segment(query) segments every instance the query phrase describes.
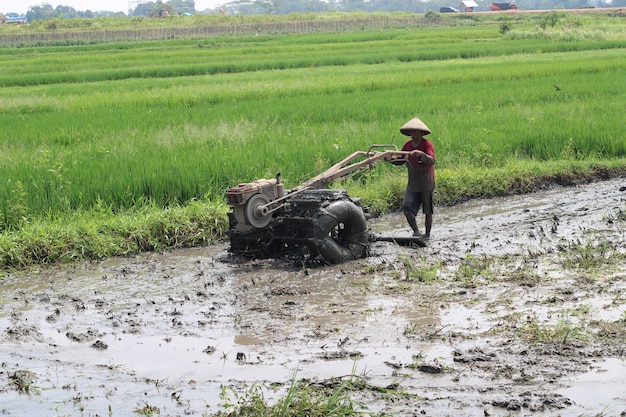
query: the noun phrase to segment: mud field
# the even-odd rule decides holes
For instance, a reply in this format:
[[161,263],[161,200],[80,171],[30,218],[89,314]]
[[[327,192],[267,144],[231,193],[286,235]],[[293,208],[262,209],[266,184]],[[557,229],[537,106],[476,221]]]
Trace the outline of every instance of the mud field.
[[[224,410],[219,394],[224,385],[243,393],[254,383],[260,384],[268,402],[285,395],[293,377],[329,385],[353,377],[365,382],[349,395],[361,404],[365,415],[428,416],[618,416],[626,414],[626,179],[547,190],[528,195],[471,202],[437,210],[430,247],[414,249],[383,242],[373,244],[369,258],[332,267],[306,268],[265,261],[235,263],[227,261],[227,244],[174,252],[75,265],[6,276],[0,283],[0,416],[57,416],[208,415]],[[406,237],[410,232],[401,215],[389,215],[369,222],[373,233]]]

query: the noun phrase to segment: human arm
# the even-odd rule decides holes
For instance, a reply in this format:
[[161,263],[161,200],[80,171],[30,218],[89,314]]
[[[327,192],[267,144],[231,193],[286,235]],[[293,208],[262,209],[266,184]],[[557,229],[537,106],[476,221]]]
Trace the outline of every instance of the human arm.
[[398,155],[394,155],[385,160],[388,162],[394,165],[399,166],[404,165],[407,161],[406,157],[404,156]]
[[423,165],[434,165],[436,160],[434,146],[432,142],[425,139],[421,141],[420,146],[416,149],[411,151],[412,160],[417,163]]
[[434,154],[432,155],[420,150],[413,150],[412,152],[411,150],[411,155],[416,157],[419,164],[434,165],[436,160]]

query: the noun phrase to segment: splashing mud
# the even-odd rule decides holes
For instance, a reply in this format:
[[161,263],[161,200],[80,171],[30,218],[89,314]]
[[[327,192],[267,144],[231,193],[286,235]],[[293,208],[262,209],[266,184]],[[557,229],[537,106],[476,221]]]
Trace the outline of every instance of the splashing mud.
[[[227,244],[194,249],[61,267],[8,276],[1,282],[0,333],[0,414],[21,416],[92,415],[123,416],[155,409],[162,415],[205,415],[219,411],[221,386],[240,388],[253,383],[261,383],[269,398],[283,396],[293,377],[321,381],[357,374],[375,388],[354,393],[371,414],[450,416],[501,415],[573,416],[590,414],[617,415],[626,411],[626,236],[626,183],[622,178],[583,186],[552,189],[528,195],[476,201],[438,210],[429,247],[414,249],[383,242],[374,243],[369,258],[331,267],[310,269],[268,261],[239,264],[227,260]],[[401,215],[393,214],[370,221],[373,234],[405,236],[410,232]]]

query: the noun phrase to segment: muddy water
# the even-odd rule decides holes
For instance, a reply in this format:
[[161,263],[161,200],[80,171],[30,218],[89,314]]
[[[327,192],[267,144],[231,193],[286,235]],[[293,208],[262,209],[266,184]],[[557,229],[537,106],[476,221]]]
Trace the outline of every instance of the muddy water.
[[[5,386],[1,393],[3,410],[15,415],[73,415],[84,410],[87,414],[104,413],[111,407],[114,415],[127,415],[147,404],[158,407],[165,413],[175,415],[187,410],[217,411],[219,386],[236,381],[289,382],[295,372],[301,378],[325,378],[350,374],[356,358],[363,356],[381,359],[367,364],[369,377],[384,379],[387,374],[383,359],[411,361],[411,353],[395,335],[409,322],[426,326],[439,320],[438,315],[428,309],[403,301],[352,287],[351,280],[338,268],[325,268],[304,274],[300,271],[279,270],[268,267],[237,267],[216,261],[227,248],[218,246],[128,260],[116,260],[28,277],[3,285],[3,306],[0,326],[4,331],[0,354],[5,385],[15,371],[26,369],[36,375],[27,394]],[[391,331],[388,316],[395,316]]]
[[[285,383],[297,372],[298,377],[328,377],[351,373],[355,358],[361,355],[410,360],[411,355],[398,340],[390,339],[388,315],[396,315],[396,332],[409,322],[425,324],[438,321],[438,316],[427,309],[363,290],[354,291],[341,268],[327,268],[308,272],[260,266],[237,267],[217,261],[225,254],[225,245],[128,260],[114,260],[16,279],[3,285],[3,312],[0,324],[5,333],[0,351],[5,379],[17,370],[26,369],[37,375],[28,393],[20,393],[5,385],[2,394],[3,409],[21,415],[42,415],[73,414],[81,410],[102,414],[110,405],[115,415],[125,415],[147,404],[176,415],[185,409],[217,411],[219,386],[234,381],[267,381]],[[359,350],[340,349],[340,342]],[[377,371],[384,378],[384,368]]]
[[[563,312],[586,304],[596,320],[618,320],[625,316],[625,266],[613,266],[601,283],[580,293],[574,277],[554,266],[551,260],[559,244],[605,236],[625,251],[624,223],[605,221],[620,207],[626,210],[626,181],[619,179],[577,188],[558,188],[529,195],[473,202],[437,210],[431,244],[425,249],[404,248],[382,242],[372,245],[370,258],[333,267],[306,269],[265,261],[242,264],[227,263],[226,244],[188,250],[58,268],[4,278],[0,292],[0,413],[19,416],[98,415],[128,416],[147,406],[158,408],[161,415],[200,415],[220,411],[220,387],[261,383],[269,399],[283,395],[293,377],[318,380],[355,374],[382,388],[396,383],[408,394],[391,403],[374,395],[363,398],[371,412],[393,412],[399,415],[537,415],[572,416],[609,410],[603,415],[617,415],[626,409],[626,365],[616,349],[575,358],[536,354],[521,341],[493,334],[510,313],[532,315],[548,325],[557,323]],[[468,255],[536,258],[535,273],[545,277],[545,283],[529,288],[495,282],[467,289],[445,276]],[[438,284],[416,283],[406,279],[401,260],[407,258],[437,260],[441,264]],[[406,235],[410,233],[401,215],[390,215],[370,222],[373,234]],[[555,305],[544,300],[562,296],[564,286],[577,294]]]

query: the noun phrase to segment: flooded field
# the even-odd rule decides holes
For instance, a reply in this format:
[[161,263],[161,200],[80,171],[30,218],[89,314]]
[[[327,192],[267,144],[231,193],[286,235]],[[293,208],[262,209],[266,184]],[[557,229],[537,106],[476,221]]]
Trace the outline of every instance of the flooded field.
[[[210,415],[224,409],[220,394],[226,386],[242,393],[256,382],[270,401],[284,395],[293,378],[322,382],[356,377],[366,381],[369,388],[352,393],[367,414],[405,416],[618,416],[626,414],[626,178],[566,188],[560,187],[528,195],[477,201],[437,209],[430,246],[414,249],[383,242],[373,244],[369,258],[332,267],[308,268],[267,261],[235,263],[228,260],[226,244],[188,250],[52,268],[4,277],[0,289],[0,416],[111,416],[146,415],[146,409],[160,416]],[[394,214],[370,221],[373,234],[409,236],[403,216]]]

